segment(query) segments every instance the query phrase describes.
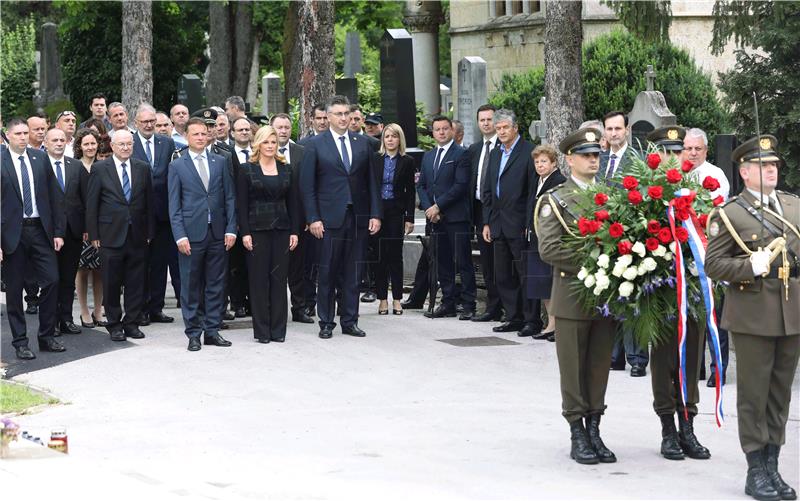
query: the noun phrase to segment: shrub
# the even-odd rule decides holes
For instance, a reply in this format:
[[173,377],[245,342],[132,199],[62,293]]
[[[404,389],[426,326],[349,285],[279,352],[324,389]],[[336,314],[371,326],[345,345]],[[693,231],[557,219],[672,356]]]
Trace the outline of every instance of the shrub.
[[527,132],[532,120],[540,119],[538,108],[539,101],[544,95],[544,67],[537,67],[525,73],[515,74],[504,74],[501,79],[498,92],[489,99],[490,103],[500,108],[504,108],[514,111],[518,118],[520,131],[524,138],[529,138]]
[[3,31],[0,46],[0,89],[0,112],[4,118],[8,119],[21,112],[20,107],[26,102],[31,100],[34,94],[33,84],[36,79],[35,49],[36,33],[32,19],[18,25],[11,31]]

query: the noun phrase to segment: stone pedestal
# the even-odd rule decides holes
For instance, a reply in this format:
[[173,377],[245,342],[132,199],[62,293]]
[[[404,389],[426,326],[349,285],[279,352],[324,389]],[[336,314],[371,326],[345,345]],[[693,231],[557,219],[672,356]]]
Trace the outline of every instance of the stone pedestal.
[[425,115],[434,115],[441,112],[441,108],[439,88],[439,66],[438,37],[439,25],[443,20],[440,2],[436,1],[407,1],[405,5],[403,23],[411,34],[413,41],[413,56],[415,71],[415,79],[414,83],[416,99],[424,104]]

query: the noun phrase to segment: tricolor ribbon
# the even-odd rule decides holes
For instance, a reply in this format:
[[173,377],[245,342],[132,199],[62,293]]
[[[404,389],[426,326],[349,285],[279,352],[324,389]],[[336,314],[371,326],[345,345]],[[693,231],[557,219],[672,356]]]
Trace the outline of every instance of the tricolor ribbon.
[[[713,354],[717,368],[722,367],[719,334],[716,317],[712,283],[705,271],[705,254],[707,242],[703,229],[696,214],[693,209],[689,207],[690,218],[681,223],[688,233],[688,245],[693,255],[704,300],[706,312],[707,335]],[[679,381],[685,416],[688,420],[688,411],[686,407],[686,375],[685,371],[687,302],[686,295],[686,284],[687,278],[682,250],[676,232],[675,202],[680,197],[686,196],[694,198],[694,193],[684,188],[675,193],[675,198],[670,201],[667,213],[671,232],[675,245],[675,266],[677,285]],[[717,424],[720,428],[724,421],[722,406],[722,393],[721,370],[715,370],[716,381],[715,416]]]

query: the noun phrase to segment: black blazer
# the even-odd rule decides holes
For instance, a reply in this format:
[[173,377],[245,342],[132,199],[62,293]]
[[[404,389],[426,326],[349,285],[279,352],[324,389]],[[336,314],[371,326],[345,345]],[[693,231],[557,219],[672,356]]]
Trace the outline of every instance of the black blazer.
[[[481,154],[485,145],[485,140],[481,136],[481,140],[470,145],[466,153],[461,159],[467,166],[471,174],[468,192],[470,202],[475,199],[475,194],[477,187],[477,182],[480,159]],[[470,208],[473,212],[471,215],[473,224],[482,226],[483,222],[482,216],[482,212],[474,213],[475,210],[474,203],[470,203]],[[495,148],[500,144],[499,140],[495,140]],[[484,173],[482,179],[485,183],[486,177],[486,173]],[[481,198],[483,193],[483,185],[480,190]],[[489,154],[491,157],[491,149]]]
[[434,173],[434,165],[438,147],[426,152],[423,157],[417,189],[420,200],[420,208],[425,211],[435,203],[440,208],[442,221],[448,223],[470,221],[471,203],[465,193],[469,184],[469,172],[466,164],[460,161],[466,150],[454,142],[440,160],[438,170]]
[[[65,189],[63,193],[60,188],[56,191],[60,197],[60,204],[65,215],[66,224],[65,235],[69,235],[74,239],[82,240],[85,229],[85,208],[89,174],[84,167],[81,161],[65,156],[61,159],[64,170],[65,180]],[[50,161],[49,156],[44,156],[52,173],[54,167]],[[58,187],[57,177],[55,183]]]
[[[558,168],[546,178],[541,189],[535,199],[534,204],[548,191],[566,182],[566,177],[562,174]],[[536,234],[532,225],[529,227],[531,238],[531,242],[537,242]],[[535,189],[538,188],[538,181]]]
[[132,186],[130,203],[125,199],[113,157],[94,163],[89,177],[86,213],[86,225],[90,240],[100,240],[101,246],[116,248],[122,247],[126,242],[130,230],[133,243],[143,245],[153,237],[155,220],[154,209],[154,197],[149,164],[133,158],[128,159],[130,181]]
[[301,233],[305,226],[306,219],[304,206],[301,193],[299,189],[300,185],[300,175],[304,154],[305,147],[293,142],[288,143],[290,158],[290,164],[288,164],[291,170],[291,182],[294,189],[292,193],[292,208],[294,211],[293,216],[300,227]]
[[[154,145],[154,164],[151,170],[152,183],[154,192],[154,210],[157,221],[162,222],[169,222],[169,207],[167,181],[168,177],[168,168],[175,150],[175,145],[172,138],[158,134],[154,134],[152,138]],[[147,162],[147,158],[144,147],[139,138],[139,134],[133,134],[134,145],[132,157]]]
[[492,238],[503,236],[507,238],[523,238],[526,230],[531,225],[538,178],[531,155],[534,148],[532,144],[520,137],[509,158],[500,179],[500,199],[496,194],[496,189],[502,152],[501,147],[496,147],[491,153],[482,194],[484,224],[489,224]]
[[[47,236],[50,241],[54,238],[63,238],[66,224],[61,203],[60,187],[48,164],[47,156],[43,151],[27,148],[26,165],[29,161],[33,176],[32,181],[37,208],[42,225]],[[0,148],[0,190],[2,197],[0,201],[0,222],[2,229],[0,240],[4,254],[12,254],[17,248],[21,237],[24,214],[23,197],[17,175],[12,161],[10,149],[3,144]]]
[[[416,165],[412,157],[406,155],[398,156],[393,179],[393,188],[394,198],[403,209],[403,217],[405,222],[414,222],[415,206],[416,199],[415,180]],[[377,177],[377,181],[379,192],[382,191],[383,178],[384,172],[384,155],[376,152],[373,156],[373,169]]]
[[298,203],[297,184],[293,182],[293,174],[291,165],[276,162],[280,186],[278,190],[270,189],[264,184],[260,165],[248,162],[242,166],[237,181],[237,196],[238,220],[241,236],[248,235],[255,231],[261,231],[278,229],[283,230],[290,230],[292,234],[299,235],[301,222],[297,217],[296,207]]

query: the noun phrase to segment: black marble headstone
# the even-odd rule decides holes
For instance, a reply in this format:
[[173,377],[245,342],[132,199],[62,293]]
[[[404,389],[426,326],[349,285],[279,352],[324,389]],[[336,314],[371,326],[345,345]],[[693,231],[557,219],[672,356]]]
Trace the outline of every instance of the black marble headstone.
[[732,157],[732,152],[738,145],[737,137],[733,134],[717,134],[714,138],[714,164],[723,170],[730,184],[730,194],[731,196],[739,193],[744,186],[738,172],[738,167]]
[[335,80],[335,91],[337,95],[342,95],[346,96],[351,104],[358,104],[358,86],[356,78],[343,78]]
[[632,143],[637,149],[641,149],[646,152],[648,143],[647,144],[646,136],[655,129],[653,124],[646,120],[640,120],[632,124],[631,129]]
[[412,42],[412,36],[404,29],[387,29],[380,42],[380,53],[381,109],[385,123],[397,123],[402,129],[405,136],[407,148],[417,148],[416,107],[414,84],[414,72]]
[[198,76],[193,74],[185,74],[178,78],[177,99],[178,103],[185,105],[191,114],[200,109],[203,108],[205,99],[202,82]]

